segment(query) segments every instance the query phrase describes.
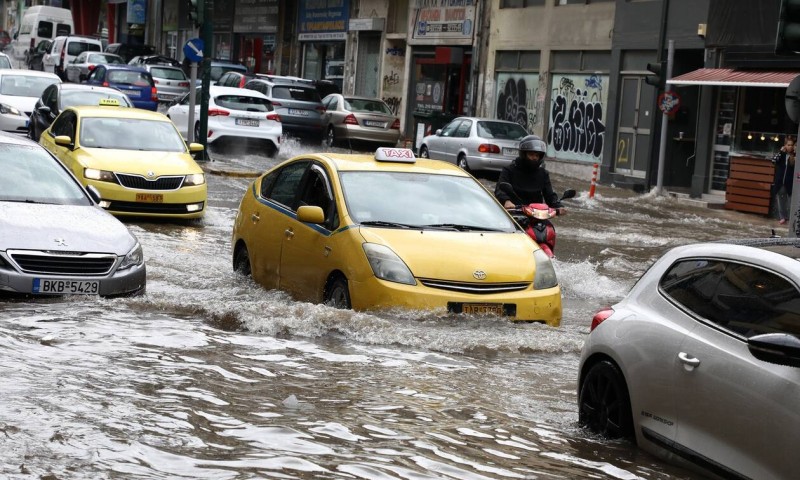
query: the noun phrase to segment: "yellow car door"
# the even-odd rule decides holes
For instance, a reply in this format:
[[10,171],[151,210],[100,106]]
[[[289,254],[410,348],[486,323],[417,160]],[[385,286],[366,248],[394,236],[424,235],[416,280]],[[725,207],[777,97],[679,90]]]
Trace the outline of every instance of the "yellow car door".
[[40,138],[40,144],[52,153],[68,168],[76,175],[81,182],[85,184],[82,166],[78,163],[74,150],[68,146],[56,145],[55,136],[67,136],[71,138],[74,145],[77,140],[77,127],[78,121],[77,114],[71,110],[65,110],[53,123],[50,128],[44,131]]

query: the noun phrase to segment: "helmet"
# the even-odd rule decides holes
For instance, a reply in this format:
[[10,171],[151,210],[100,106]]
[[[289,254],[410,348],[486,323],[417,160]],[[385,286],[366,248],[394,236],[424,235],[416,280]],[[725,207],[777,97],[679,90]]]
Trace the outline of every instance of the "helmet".
[[525,152],[531,151],[540,153],[543,159],[546,152],[546,145],[539,136],[535,135],[529,135],[520,140],[519,147],[518,147],[521,157],[523,157]]

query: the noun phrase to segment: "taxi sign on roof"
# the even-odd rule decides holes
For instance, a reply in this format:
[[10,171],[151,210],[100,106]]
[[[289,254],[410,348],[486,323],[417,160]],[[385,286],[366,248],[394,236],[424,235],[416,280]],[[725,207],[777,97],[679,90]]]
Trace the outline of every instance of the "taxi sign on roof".
[[416,158],[414,153],[411,149],[403,148],[395,148],[381,147],[376,150],[375,155],[375,160],[381,162],[416,163]]
[[99,106],[120,106],[119,100],[115,99],[107,98],[100,99]]

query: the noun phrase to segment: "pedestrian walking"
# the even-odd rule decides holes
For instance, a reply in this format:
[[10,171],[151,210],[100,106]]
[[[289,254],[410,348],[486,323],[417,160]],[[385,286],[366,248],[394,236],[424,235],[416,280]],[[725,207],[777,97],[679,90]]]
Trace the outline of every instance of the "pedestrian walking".
[[779,223],[782,225],[786,224],[789,217],[789,210],[791,203],[793,176],[795,165],[796,147],[794,137],[787,136],[784,145],[772,160],[775,165],[775,174],[772,189],[772,193],[776,201],[779,219]]

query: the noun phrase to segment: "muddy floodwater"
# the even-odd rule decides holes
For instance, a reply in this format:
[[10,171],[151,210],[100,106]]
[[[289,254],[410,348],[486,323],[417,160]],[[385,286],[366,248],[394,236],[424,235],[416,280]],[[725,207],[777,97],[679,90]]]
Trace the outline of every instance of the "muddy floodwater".
[[[577,427],[576,384],[579,354],[594,311],[621,299],[649,264],[669,247],[695,241],[768,234],[778,223],[758,216],[684,205],[671,198],[636,195],[626,190],[602,186],[593,200],[587,197],[588,183],[554,174],[555,189],[577,188],[578,198],[568,201],[569,215],[555,219],[558,236],[555,265],[563,290],[564,319],[561,328],[511,323],[498,319],[399,311],[361,313],[296,302],[280,292],[268,291],[231,271],[230,236],[236,209],[250,178],[213,176],[209,177],[210,206],[202,222],[184,224],[126,221],[144,247],[148,271],[146,296],[110,300],[91,297],[0,299],[0,479],[89,479],[108,478],[167,479],[333,478],[356,479],[539,479],[568,478],[623,479],[698,478],[692,473],[663,463],[626,442],[609,442],[594,437]],[[218,155],[215,162],[246,163],[264,169],[276,162],[265,158]]]

